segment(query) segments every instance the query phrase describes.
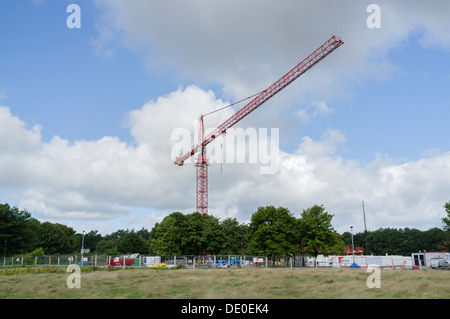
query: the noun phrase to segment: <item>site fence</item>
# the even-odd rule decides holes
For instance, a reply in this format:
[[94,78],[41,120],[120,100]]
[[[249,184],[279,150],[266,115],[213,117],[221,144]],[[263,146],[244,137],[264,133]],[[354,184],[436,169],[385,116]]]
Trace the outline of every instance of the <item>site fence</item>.
[[89,267],[111,267],[134,268],[156,267],[171,268],[175,267],[194,268],[202,269],[207,268],[250,267],[273,268],[283,268],[303,267],[305,262],[304,257],[300,256],[277,257],[238,255],[210,255],[204,256],[182,255],[155,256],[137,255],[123,255],[119,256],[109,255],[92,255],[76,255],[44,256],[26,256],[0,257],[0,267],[42,266],[57,267],[66,267],[73,264]]
[[361,255],[357,256],[320,256],[315,257],[293,256],[280,257],[241,255],[208,255],[204,256],[182,255],[153,256],[141,255],[137,254],[131,255],[99,255],[90,254],[82,256],[78,255],[42,256],[26,256],[0,257],[0,267],[20,267],[35,266],[66,267],[74,264],[86,267],[105,267],[140,268],[153,267],[170,268],[177,267],[199,269],[221,268],[236,267],[243,268],[247,267],[266,268],[287,268],[310,267],[347,268],[366,268],[373,265],[384,268],[395,269],[415,269],[416,266],[412,264],[411,257],[397,256],[365,256]]

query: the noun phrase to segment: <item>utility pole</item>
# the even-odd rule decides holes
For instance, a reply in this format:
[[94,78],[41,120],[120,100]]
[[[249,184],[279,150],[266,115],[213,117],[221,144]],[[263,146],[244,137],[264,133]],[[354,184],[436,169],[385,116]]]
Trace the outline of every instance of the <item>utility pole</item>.
[[362,200],[363,215],[364,221],[364,227],[366,233],[367,231],[366,222],[365,209],[364,204],[364,200]]

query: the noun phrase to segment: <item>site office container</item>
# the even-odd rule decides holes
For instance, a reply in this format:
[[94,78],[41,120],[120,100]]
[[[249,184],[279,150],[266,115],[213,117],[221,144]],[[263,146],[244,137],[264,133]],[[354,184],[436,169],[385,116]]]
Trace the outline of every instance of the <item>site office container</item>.
[[416,253],[412,253],[411,255],[412,261],[412,265],[414,269],[421,267],[421,266],[432,267],[436,260],[444,260],[448,262],[449,264],[449,253],[447,252],[418,252]]

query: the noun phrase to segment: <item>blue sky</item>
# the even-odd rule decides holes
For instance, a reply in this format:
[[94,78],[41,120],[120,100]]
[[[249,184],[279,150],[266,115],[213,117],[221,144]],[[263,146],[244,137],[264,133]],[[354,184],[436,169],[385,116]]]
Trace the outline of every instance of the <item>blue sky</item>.
[[[381,29],[368,29],[365,25],[367,3],[347,1],[339,8],[340,15],[355,18],[338,24],[332,9],[322,2],[318,5],[303,3],[281,5],[274,11],[274,21],[262,22],[256,19],[250,5],[244,5],[234,25],[227,23],[226,11],[236,12],[237,3],[232,3],[222,11],[217,8],[225,4],[209,4],[205,10],[194,1],[190,7],[172,9],[156,1],[126,3],[122,1],[93,1],[20,0],[2,2],[0,6],[0,105],[9,109],[4,120],[19,119],[16,130],[4,133],[30,138],[36,162],[51,166],[56,157],[61,164],[64,150],[78,155],[88,163],[96,163],[118,151],[137,161],[133,167],[124,163],[123,172],[148,165],[148,181],[123,186],[116,203],[103,180],[114,180],[105,162],[105,175],[62,185],[43,176],[33,176],[20,183],[9,183],[11,169],[1,161],[0,201],[9,201],[32,211],[38,218],[67,223],[78,229],[98,226],[98,220],[107,221],[103,233],[119,228],[150,227],[173,210],[188,212],[193,209],[193,170],[175,171],[169,164],[159,165],[155,160],[171,146],[159,149],[158,142],[168,140],[166,133],[180,125],[173,113],[164,114],[164,101],[205,101],[210,89],[217,103],[233,102],[267,87],[334,33],[343,37],[345,45],[321,63],[282,97],[252,117],[245,125],[280,127],[280,149],[291,159],[327,163],[308,172],[321,180],[329,167],[341,165],[348,182],[361,175],[384,189],[385,171],[405,180],[396,180],[399,186],[390,193],[369,192],[375,185],[363,185],[355,197],[339,203],[340,191],[330,195],[328,190],[339,188],[338,175],[322,180],[323,187],[318,193],[307,188],[297,194],[270,196],[271,202],[260,198],[226,201],[240,183],[259,184],[262,177],[252,175],[247,167],[245,175],[238,169],[224,180],[210,182],[211,198],[225,197],[220,203],[210,205],[220,218],[233,217],[245,222],[258,206],[269,204],[290,206],[296,212],[319,201],[334,212],[338,229],[345,229],[352,218],[359,218],[360,200],[366,199],[368,211],[373,213],[373,227],[440,227],[444,203],[450,199],[448,185],[433,175],[445,175],[450,148],[448,121],[450,117],[450,40],[439,31],[449,27],[439,8],[423,10],[419,2],[408,6],[403,0],[393,4],[380,0],[383,22]],[[174,204],[173,199],[146,198],[144,193],[125,195],[127,189],[148,187],[155,193],[165,192],[157,186],[161,181],[168,182],[167,189],[178,189],[186,195],[182,202]],[[81,30],[66,27],[67,7],[72,2],[81,7]],[[289,5],[310,12],[310,21],[295,21],[298,32],[288,24]],[[435,194],[418,199],[420,206],[409,199],[425,184],[448,195]],[[283,36],[274,36],[277,45],[263,45],[265,28],[284,31]],[[312,158],[306,136],[316,148],[324,148],[320,159]],[[65,210],[63,203],[47,196],[78,198]],[[276,188],[285,183],[277,176],[265,181]],[[313,25],[321,13],[330,17],[319,28]],[[411,167],[419,167],[432,175],[417,177]],[[301,189],[301,167],[291,182]],[[245,31],[236,27],[248,17],[252,22]],[[208,107],[199,107],[190,110],[194,119]],[[420,182],[415,189],[404,188],[411,180]],[[426,222],[419,220],[425,208],[430,211]],[[110,211],[97,208],[105,201],[112,206]],[[269,2],[263,14],[269,16],[274,3]],[[392,221],[380,222],[385,214],[392,215]],[[171,184],[161,172],[167,172],[175,184]],[[116,175],[128,181],[135,175]],[[151,119],[154,114],[161,114],[162,120]],[[407,217],[414,205],[414,218]],[[67,174],[55,168],[55,175]],[[215,17],[210,23],[207,13]],[[437,173],[432,167],[445,169]],[[394,202],[389,207],[386,197]],[[101,153],[106,144],[108,153]]]
[[43,127],[43,140],[48,142],[55,134],[71,140],[86,139],[96,139],[106,135],[120,136],[125,139],[129,137],[123,127],[124,114],[130,110],[140,107],[146,101],[156,97],[163,92],[169,92],[177,86],[162,75],[153,76],[145,66],[144,62],[130,52],[119,48],[115,51],[113,56],[98,55],[91,42],[97,34],[95,23],[99,15],[92,1],[78,1],[82,12],[82,29],[68,29],[65,22],[70,13],[65,13],[70,1],[47,1],[39,5],[27,0],[21,0],[2,3],[1,17],[3,30],[9,30],[4,33],[1,68],[2,72],[1,90],[5,96],[3,104],[14,105],[14,113],[31,126],[38,123]]
[[[2,28],[9,31],[4,33],[1,67],[3,79],[0,84],[4,104],[14,106],[14,113],[29,125],[40,124],[44,141],[49,141],[55,134],[70,140],[97,139],[106,135],[117,136],[125,140],[130,139],[124,120],[126,113],[141,106],[146,102],[166,94],[187,83],[186,79],[176,78],[172,69],[150,70],[138,55],[119,47],[115,49],[112,56],[98,54],[91,43],[98,33],[95,27],[100,15],[97,7],[90,1],[78,1],[82,11],[82,29],[70,29],[66,27],[66,8],[70,1],[49,1],[41,4],[26,0],[21,0],[2,4],[1,16]],[[368,161],[377,153],[385,153],[397,159],[418,159],[426,149],[432,148],[449,150],[450,142],[446,135],[446,120],[450,112],[449,101],[450,66],[448,51],[422,48],[413,33],[400,47],[389,50],[386,58],[400,70],[386,81],[369,80],[361,87],[356,88],[352,100],[332,101],[336,111],[330,118],[319,119],[303,128],[302,133],[306,130],[309,136],[318,138],[325,127],[337,127],[348,135],[346,151],[342,156]],[[220,89],[214,93],[221,95]]]
[[367,83],[364,87],[356,90],[351,109],[338,115],[337,124],[349,136],[348,147],[352,149],[353,157],[363,160],[365,156],[372,157],[374,153],[381,152],[399,160],[415,160],[421,158],[423,152],[429,149],[449,150],[450,146],[450,141],[446,138],[448,131],[446,120],[450,114],[450,96],[448,75],[450,71],[449,54],[440,50],[421,48],[417,43],[417,37],[411,36],[401,48],[391,49],[387,57],[399,70],[389,81]]

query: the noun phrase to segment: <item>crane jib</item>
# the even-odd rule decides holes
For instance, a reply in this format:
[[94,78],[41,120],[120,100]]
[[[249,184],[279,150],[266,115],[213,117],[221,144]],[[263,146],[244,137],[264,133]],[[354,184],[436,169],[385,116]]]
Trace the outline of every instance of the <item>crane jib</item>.
[[260,93],[252,100],[203,139],[201,143],[191,149],[191,151],[176,159],[174,163],[181,166],[185,160],[194,155],[198,150],[201,144],[202,147],[206,146],[219,136],[226,133],[227,129],[233,126],[245,117],[274,96],[306,72],[331,53],[343,44],[341,38],[332,35],[332,37],[291,70],[268,88]]

